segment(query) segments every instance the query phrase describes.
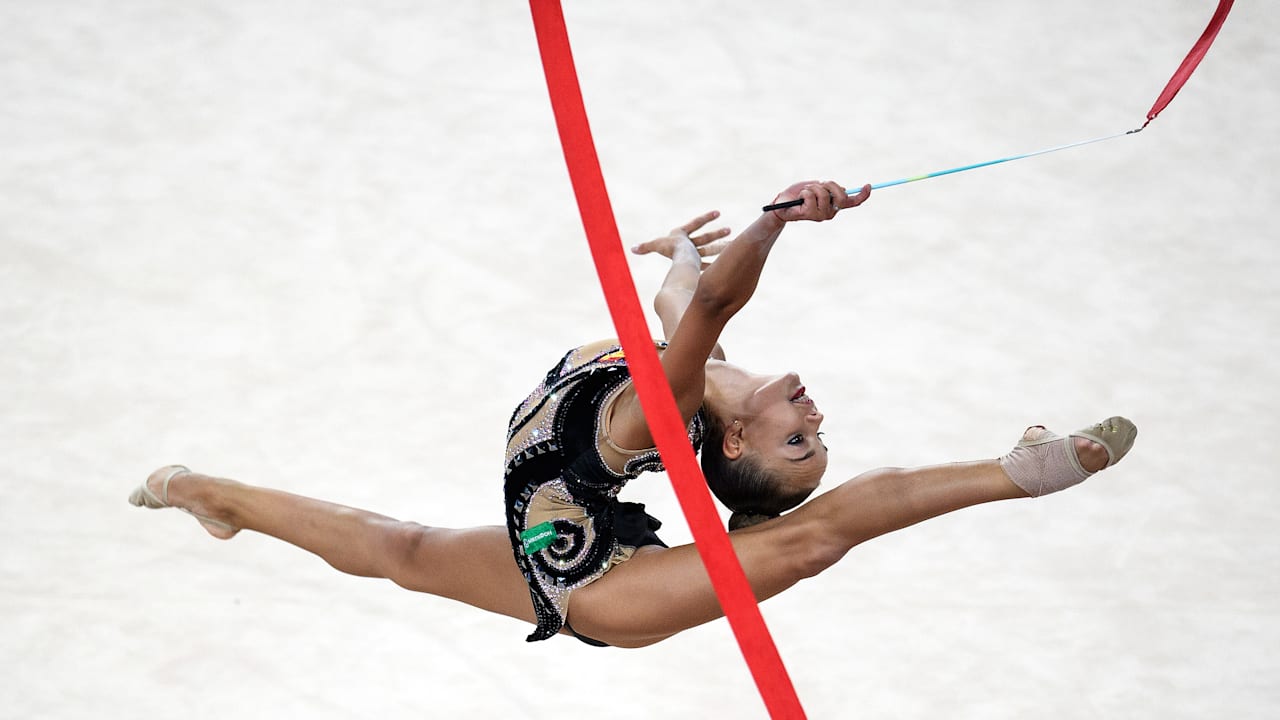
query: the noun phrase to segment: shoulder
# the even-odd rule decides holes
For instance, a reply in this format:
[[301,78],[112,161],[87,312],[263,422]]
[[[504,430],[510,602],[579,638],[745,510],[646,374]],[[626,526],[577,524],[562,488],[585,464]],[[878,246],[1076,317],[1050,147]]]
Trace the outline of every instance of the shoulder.
[[616,350],[620,349],[620,342],[615,338],[610,338],[593,341],[577,347],[572,352],[583,358],[589,359],[598,357]]

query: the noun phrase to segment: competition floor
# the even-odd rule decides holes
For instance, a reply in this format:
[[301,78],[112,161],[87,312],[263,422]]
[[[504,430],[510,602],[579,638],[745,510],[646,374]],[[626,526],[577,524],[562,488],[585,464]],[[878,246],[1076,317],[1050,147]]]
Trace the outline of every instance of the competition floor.
[[[567,346],[611,334],[555,133],[524,2],[0,2],[0,455],[7,471],[0,511],[0,716],[11,718],[552,717],[655,718],[764,717],[763,707],[723,620],[642,651],[597,650],[565,638],[529,646],[521,623],[333,571],[313,556],[252,533],[217,543],[180,512],[141,512],[124,498],[154,467],[171,462],[436,525],[501,523],[500,461],[509,411]],[[1280,243],[1276,237],[1280,10],[1272,3],[1238,3],[1206,61],[1162,117],[1139,136],[881,192],[834,223],[788,229],[752,302],[723,337],[731,358],[760,371],[798,370],[824,411],[833,458],[827,488],[867,468],[998,456],[1033,422],[1065,430],[1122,412],[1142,428],[1137,447],[1121,466],[1062,496],[976,508],[879,539],[762,608],[811,718],[1272,718],[1280,707],[1279,393]],[[792,180],[882,181],[1134,128],[1209,18],[1212,0],[1072,3],[567,2],[566,15],[598,148],[624,240],[645,240],[710,207],[737,229]],[[669,542],[690,538],[664,477],[636,481],[627,493],[664,519]],[[635,258],[639,292],[650,297],[665,270],[659,259]]]

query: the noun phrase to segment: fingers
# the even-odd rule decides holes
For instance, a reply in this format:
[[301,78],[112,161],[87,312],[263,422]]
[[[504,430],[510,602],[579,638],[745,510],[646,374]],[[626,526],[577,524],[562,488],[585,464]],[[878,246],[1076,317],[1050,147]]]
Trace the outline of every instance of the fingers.
[[648,241],[632,246],[631,251],[634,254],[641,255],[653,253],[657,253],[670,258],[672,251],[671,241],[675,234],[663,237]]
[[632,253],[639,255],[657,253],[669,258],[672,256],[674,243],[686,241],[694,242],[682,228],[675,228],[668,235],[638,244],[631,248]]
[[872,188],[871,184],[864,184],[856,194],[851,196],[847,196],[847,201],[841,206],[846,208],[859,206],[869,198]]
[[676,229],[671,233],[682,232],[686,234],[691,234],[699,229],[711,221],[719,217],[719,211],[711,210],[698,216]]
[[851,195],[838,183],[831,181],[798,183],[779,195],[776,201],[794,198],[801,200],[803,205],[780,212],[779,217],[787,221],[798,220],[824,221],[834,218],[839,210],[858,206],[868,199],[871,189],[871,185],[864,185],[856,194]]
[[846,197],[843,189],[835,182],[829,182],[808,184],[800,190],[800,198],[804,204],[799,210],[802,218],[807,220],[820,221],[832,219],[838,211],[840,200]]
[[689,234],[702,228],[708,223],[720,216],[719,211],[709,211],[698,216],[681,226],[674,228],[666,235],[631,247],[631,253],[639,255],[656,253],[668,258],[672,258],[677,246],[687,243],[693,246],[703,258],[718,254],[726,244],[723,240],[730,235],[730,228],[720,228],[695,235]]
[[[719,240],[714,242],[708,242],[697,246],[698,253],[702,257],[709,257],[717,255],[726,247],[730,244],[728,240]],[[727,228],[724,233],[719,235],[722,237],[728,234]]]
[[827,197],[828,205],[827,209],[830,213],[830,218],[834,218],[840,209],[846,206],[848,199],[845,189],[839,184],[831,181],[823,183],[823,187],[827,192]]
[[730,228],[720,228],[716,230],[690,237],[694,245],[701,248],[715,242],[728,236],[730,232]]

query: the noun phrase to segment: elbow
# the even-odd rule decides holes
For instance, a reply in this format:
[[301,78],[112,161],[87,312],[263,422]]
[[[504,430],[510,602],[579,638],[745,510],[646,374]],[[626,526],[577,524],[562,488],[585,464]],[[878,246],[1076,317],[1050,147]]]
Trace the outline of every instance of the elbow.
[[687,290],[664,289],[655,294],[653,305],[653,310],[661,317],[665,317],[669,314],[680,315],[689,303],[692,293]]
[[699,284],[690,303],[698,308],[699,314],[718,321],[725,322],[745,305],[746,298],[736,297],[734,293],[728,292],[726,288],[718,287],[714,284],[704,282]]
[[806,514],[803,518],[799,516],[785,516],[777,526],[774,544],[779,553],[780,562],[787,563],[786,573],[797,579],[806,579],[816,576],[841,560],[852,546],[820,516]]

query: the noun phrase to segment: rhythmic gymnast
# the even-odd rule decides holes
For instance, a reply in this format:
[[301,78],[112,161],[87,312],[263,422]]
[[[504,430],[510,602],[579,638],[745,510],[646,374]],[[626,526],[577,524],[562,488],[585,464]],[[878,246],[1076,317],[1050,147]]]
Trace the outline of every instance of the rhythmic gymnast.
[[[188,511],[213,537],[229,539],[242,529],[258,531],[310,551],[344,573],[390,579],[404,588],[449,598],[536,625],[530,641],[567,633],[591,644],[642,648],[723,615],[695,546],[667,547],[655,533],[660,524],[638,504],[617,501],[619,489],[643,472],[663,469],[617,341],[601,341],[569,351],[516,409],[509,425],[505,472],[506,525],[460,529],[429,527],[335,504],[198,473],[174,464],[155,471],[128,498],[133,505]],[[767,257],[788,222],[832,220],[841,209],[859,206],[871,195],[869,185],[851,196],[837,183],[801,182],[780,193],[774,202],[803,200],[800,206],[765,213],[731,242],[726,229],[704,230],[719,214],[709,212],[634,250],[666,256],[672,263],[654,303],[667,341],[658,344],[663,369],[713,494],[732,511],[730,539],[755,595],[762,601],[830,567],[860,542],[978,503],[1040,495],[1064,489],[1119,461],[1132,446],[1137,428],[1117,416],[1062,438],[1037,425],[1003,458],[909,469],[883,468],[866,472],[807,502],[826,470],[829,456],[819,433],[824,418],[796,374],[758,375],[726,362],[718,340],[725,325],[751,298]]]

